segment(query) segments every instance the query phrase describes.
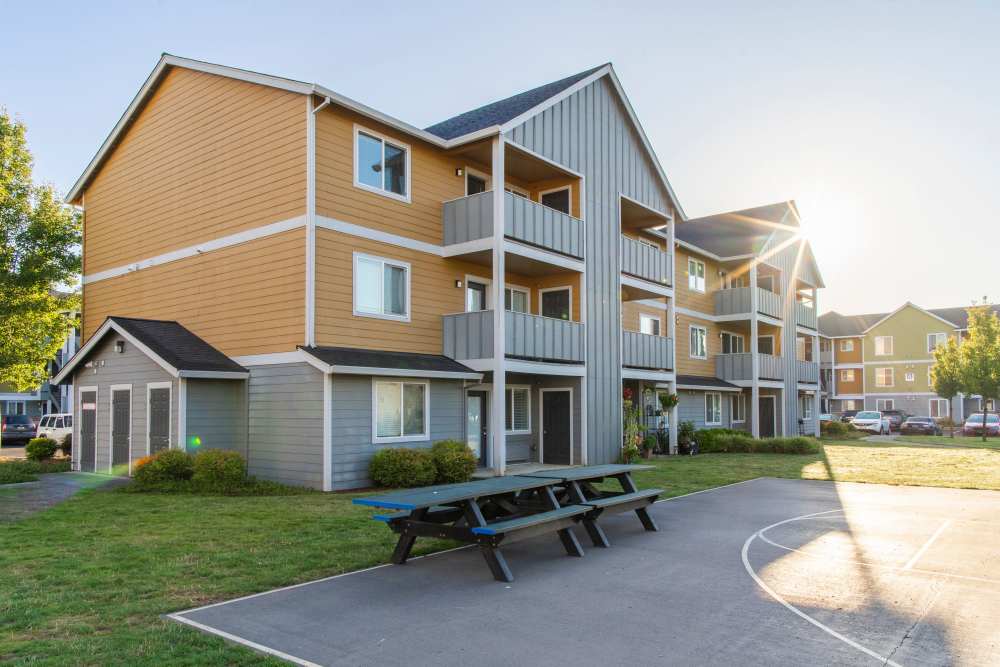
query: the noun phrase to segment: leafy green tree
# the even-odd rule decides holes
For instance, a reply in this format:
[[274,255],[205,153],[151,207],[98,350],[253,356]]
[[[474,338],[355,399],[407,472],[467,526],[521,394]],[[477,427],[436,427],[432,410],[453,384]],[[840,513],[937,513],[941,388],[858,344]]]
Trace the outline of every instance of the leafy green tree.
[[983,402],[984,426],[982,434],[983,441],[986,440],[985,420],[989,413],[987,399],[1000,399],[1000,320],[988,304],[988,300],[984,299],[984,304],[969,309],[969,335],[960,345],[961,359],[961,383],[966,393],[981,395]]
[[[949,338],[945,345],[936,348],[934,354],[935,363],[931,370],[934,390],[939,397],[948,399],[949,403],[963,390],[962,383],[962,372],[960,348],[955,338]],[[950,435],[954,438],[954,423],[950,418]]]
[[72,288],[80,271],[81,222],[79,214],[60,200],[51,185],[34,185],[32,178],[32,157],[27,147],[25,126],[0,108],[0,382],[20,391],[35,389],[45,378],[47,362],[53,358],[74,322],[68,312],[78,310],[78,297],[57,291]]

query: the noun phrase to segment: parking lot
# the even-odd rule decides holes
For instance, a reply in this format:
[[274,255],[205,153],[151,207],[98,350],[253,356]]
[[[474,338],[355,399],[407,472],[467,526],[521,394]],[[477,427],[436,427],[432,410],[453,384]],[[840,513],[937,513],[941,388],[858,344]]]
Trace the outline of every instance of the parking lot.
[[554,535],[530,540],[504,549],[518,579],[510,585],[493,582],[476,549],[461,549],[418,559],[404,566],[383,566],[171,615],[175,620],[300,664],[531,664],[565,662],[572,664],[960,664],[979,665],[1000,663],[1000,634],[995,630],[1000,611],[1000,492],[835,483],[764,478],[661,502],[651,509],[661,531],[647,534],[631,514],[605,520],[611,549],[586,548],[584,559],[568,559]]

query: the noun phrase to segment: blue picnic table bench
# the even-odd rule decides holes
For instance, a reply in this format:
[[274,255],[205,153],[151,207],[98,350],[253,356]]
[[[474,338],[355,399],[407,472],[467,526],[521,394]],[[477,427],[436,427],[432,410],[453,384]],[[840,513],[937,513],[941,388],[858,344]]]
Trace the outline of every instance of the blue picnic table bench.
[[[546,470],[535,473],[477,480],[468,482],[411,489],[354,499],[353,503],[396,511],[374,515],[375,519],[385,522],[399,537],[391,559],[394,564],[405,564],[418,537],[446,538],[478,545],[495,579],[509,583],[514,578],[499,546],[550,532],[557,532],[568,556],[583,557],[583,550],[571,529],[575,523],[582,521],[594,545],[606,547],[610,544],[597,522],[600,515],[635,510],[647,531],[657,529],[645,508],[663,492],[659,489],[638,491],[631,477],[631,471],[649,466],[608,465]],[[618,479],[622,487],[622,492],[599,491],[593,486],[606,478]]]

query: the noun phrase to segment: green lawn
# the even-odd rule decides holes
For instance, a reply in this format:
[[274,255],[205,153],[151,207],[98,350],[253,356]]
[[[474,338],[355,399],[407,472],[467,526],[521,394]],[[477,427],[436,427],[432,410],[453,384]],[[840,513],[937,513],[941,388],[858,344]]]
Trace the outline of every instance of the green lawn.
[[[136,494],[91,490],[40,514],[2,527],[0,539],[0,662],[39,665],[222,665],[275,664],[272,660],[160,618],[165,613],[382,563],[388,560],[395,538],[384,526],[369,519],[371,511],[351,505],[352,494],[311,494],[264,497],[221,497],[190,495]],[[978,448],[961,449],[827,442],[824,455],[721,454],[657,459],[654,470],[638,474],[639,485],[662,485],[675,495],[762,476],[1000,489],[1000,452]],[[448,545],[443,541],[417,543],[422,554]]]
[[947,445],[960,447],[977,448],[984,448],[1000,450],[1000,439],[996,438],[987,438],[986,442],[982,441],[981,437],[966,437],[957,435],[953,438],[946,434],[941,436],[928,436],[902,435],[898,436],[898,441],[916,444],[937,445]]
[[37,475],[45,473],[66,472],[70,470],[70,462],[66,460],[56,461],[37,462],[22,460],[11,459],[7,460],[0,460],[0,485],[28,482],[38,480]]

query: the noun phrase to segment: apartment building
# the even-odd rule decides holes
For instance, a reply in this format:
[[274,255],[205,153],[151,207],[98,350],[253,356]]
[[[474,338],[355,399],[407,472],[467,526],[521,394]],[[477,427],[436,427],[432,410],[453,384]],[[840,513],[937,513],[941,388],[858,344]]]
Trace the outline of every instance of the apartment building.
[[[464,440],[497,475],[518,462],[609,463],[619,455],[623,382],[673,390],[673,222],[685,216],[610,64],[598,67],[420,129],[321,86],[164,55],[68,196],[84,210],[83,346],[54,379],[74,383],[77,468],[126,474],[138,458],[166,447],[235,449],[246,454],[252,475],[329,490],[366,486],[369,458],[380,447],[422,446],[447,437]],[[634,304],[657,301],[656,318],[640,317]]]
[[[829,312],[818,318],[822,338],[821,365],[828,382],[830,411],[899,409],[911,414],[938,418],[951,417],[959,421],[980,408],[979,397],[957,397],[950,401],[935,394],[931,377],[935,349],[949,338],[960,340],[967,335],[968,315],[965,307],[926,309],[908,302],[891,312],[851,315]],[[1000,306],[992,307],[1000,313]]]
[[[68,385],[55,386],[46,380],[36,390],[25,392],[17,392],[10,386],[0,384],[0,415],[29,415],[37,420],[43,415],[51,413],[72,412],[72,387]],[[62,344],[53,359],[48,363],[48,374],[51,378],[75,353],[79,347],[80,333],[78,327],[71,327],[67,332]],[[80,313],[68,312],[71,317],[78,317]]]

